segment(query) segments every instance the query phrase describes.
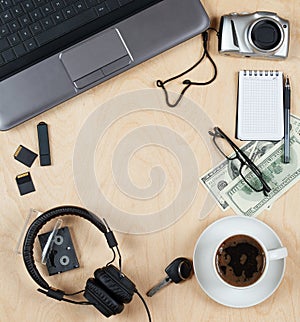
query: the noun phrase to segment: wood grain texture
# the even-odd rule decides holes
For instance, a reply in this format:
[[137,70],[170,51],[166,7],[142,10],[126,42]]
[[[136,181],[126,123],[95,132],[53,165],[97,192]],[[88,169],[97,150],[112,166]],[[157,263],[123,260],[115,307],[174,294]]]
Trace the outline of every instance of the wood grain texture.
[[[118,95],[139,89],[154,88],[156,79],[165,79],[183,70],[196,61],[202,48],[201,37],[198,36],[73,99],[9,131],[0,133],[0,199],[1,216],[0,221],[1,242],[0,251],[0,322],[18,322],[107,321],[94,308],[56,302],[35,291],[37,287],[26,272],[21,256],[14,252],[25,219],[31,207],[42,210],[65,204],[81,205],[74,182],[72,164],[73,149],[80,129],[88,117],[97,107]],[[245,309],[234,309],[221,306],[209,298],[199,287],[195,277],[179,285],[170,285],[148,301],[154,322],[234,321],[299,322],[300,310],[300,259],[299,255],[300,235],[299,196],[300,186],[299,182],[274,204],[271,211],[266,211],[258,217],[276,231],[289,252],[285,276],[280,286],[273,296],[259,305]],[[237,84],[237,71],[244,69],[279,69],[290,76],[292,87],[292,114],[300,115],[300,93],[297,88],[300,81],[300,1],[258,0],[254,1],[238,0],[202,0],[212,22],[212,26],[217,27],[220,16],[232,12],[251,12],[262,10],[277,12],[279,16],[289,19],[291,26],[290,53],[288,59],[281,61],[246,59],[220,56],[217,52],[217,42],[214,32],[210,34],[209,49],[218,67],[218,76],[215,82],[206,87],[190,89],[186,95],[204,109],[215,124],[220,126],[232,137],[234,133]],[[177,255],[192,258],[196,241],[203,230],[217,219],[232,214],[231,210],[224,213],[216,208],[203,220],[198,220],[199,210],[203,202],[202,189],[199,185],[198,195],[187,213],[172,226],[162,231],[146,235],[131,235],[116,233],[122,252],[125,273],[133,279],[142,295],[165,275],[164,269]],[[68,291],[75,291],[84,287],[86,279],[91,276],[97,267],[102,267],[111,257],[104,238],[88,223],[76,218],[69,218],[63,221],[72,228],[81,269],[49,278],[42,270],[50,284]],[[13,159],[13,154],[20,143],[34,151],[38,151],[36,125],[41,121],[48,122],[53,165],[49,167],[40,167],[37,160],[30,170],[37,191],[20,198],[14,177],[28,169]],[[178,183],[177,173],[178,167],[173,157],[158,149],[151,148],[134,159],[130,169],[133,180],[142,186],[149,184],[149,176],[140,174],[142,170],[148,171],[155,158],[172,166],[167,172],[173,185]],[[179,119],[171,118],[165,121],[172,127],[184,132],[195,154],[202,173],[210,167],[208,157],[204,155],[194,132]],[[123,313],[110,319],[110,321],[147,321],[145,310],[136,295],[131,304],[127,305]],[[115,137],[127,129],[126,120],[121,120],[120,128],[115,126],[105,138],[105,145],[98,148],[99,153],[104,155],[103,162],[109,164],[110,147],[117,142]],[[108,175],[99,180],[115,204],[122,200]],[[206,62],[191,73],[190,79],[205,80],[211,75],[211,66]],[[143,207],[127,200],[120,204],[130,211],[141,211]],[[181,83],[176,81],[168,87],[175,92],[181,92]],[[168,201],[167,195],[157,204],[148,206],[152,210]],[[136,115],[136,123],[142,123],[147,116],[143,113]],[[154,121],[160,123],[160,118],[152,115]],[[131,127],[134,120],[128,119]],[[175,193],[172,189],[167,194]],[[146,158],[150,152],[151,158]]]

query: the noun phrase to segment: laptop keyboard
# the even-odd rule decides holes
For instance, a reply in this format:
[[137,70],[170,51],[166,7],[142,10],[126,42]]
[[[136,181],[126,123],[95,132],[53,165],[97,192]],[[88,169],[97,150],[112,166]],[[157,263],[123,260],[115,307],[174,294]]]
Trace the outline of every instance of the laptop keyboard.
[[49,0],[0,0],[0,81],[12,75],[70,46],[134,14],[162,0]]

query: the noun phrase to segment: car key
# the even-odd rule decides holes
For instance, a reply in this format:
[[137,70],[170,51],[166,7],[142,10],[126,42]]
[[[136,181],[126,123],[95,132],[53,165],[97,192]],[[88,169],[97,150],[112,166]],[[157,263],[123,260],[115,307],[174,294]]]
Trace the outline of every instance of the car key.
[[165,270],[166,274],[167,272],[167,277],[166,277],[159,283],[149,290],[146,294],[149,297],[151,297],[161,289],[166,286],[172,282],[176,283],[177,284],[187,279],[191,276],[192,270],[192,263],[189,259],[181,257],[174,259],[170,264],[169,264]]

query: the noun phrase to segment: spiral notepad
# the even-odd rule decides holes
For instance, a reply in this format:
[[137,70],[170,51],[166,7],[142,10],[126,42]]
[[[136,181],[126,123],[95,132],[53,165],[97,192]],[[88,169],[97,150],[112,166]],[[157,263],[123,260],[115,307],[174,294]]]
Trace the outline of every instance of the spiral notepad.
[[239,71],[238,96],[236,137],[241,140],[267,140],[276,141],[282,139],[284,134],[283,103],[283,73],[276,71]]

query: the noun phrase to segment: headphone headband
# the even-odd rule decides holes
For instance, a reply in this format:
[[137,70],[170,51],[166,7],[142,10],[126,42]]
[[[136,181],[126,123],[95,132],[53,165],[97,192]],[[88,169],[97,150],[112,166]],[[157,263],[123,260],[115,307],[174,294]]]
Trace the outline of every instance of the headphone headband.
[[23,258],[25,266],[28,272],[33,279],[38,285],[44,289],[49,290],[50,288],[49,284],[46,282],[39,272],[35,264],[33,251],[35,238],[36,238],[38,233],[46,223],[55,218],[66,215],[72,215],[81,217],[87,220],[97,227],[101,232],[105,234],[110,248],[112,248],[108,239],[114,236],[108,235],[109,232],[106,227],[102,220],[92,213],[85,209],[79,207],[71,206],[62,206],[60,207],[54,208],[47,211],[34,220],[28,229],[24,240],[23,249]]
[[[151,318],[150,312],[145,301],[141,295],[137,290],[134,283],[123,274],[121,268],[121,256],[118,245],[113,233],[104,219],[104,222],[94,214],[85,209],[74,206],[61,206],[47,211],[34,220],[28,229],[24,240],[23,249],[23,258],[26,269],[32,278],[42,289],[37,290],[51,298],[61,301],[61,300],[75,304],[88,304],[92,305],[103,314],[107,317],[120,313],[124,307],[123,303],[129,303],[134,293],[138,295],[142,301],[147,313],[150,322]],[[58,216],[73,215],[81,217],[89,221],[101,231],[105,235],[108,245],[111,249],[114,255],[113,260],[101,269],[97,269],[94,274],[95,278],[91,278],[87,281],[83,296],[89,301],[86,302],[77,302],[63,297],[70,296],[83,292],[82,291],[72,294],[67,294],[62,290],[51,288],[41,275],[36,267],[33,252],[34,242],[39,232],[46,223]],[[115,257],[114,247],[118,251],[119,259],[119,269],[110,264],[114,261]]]

